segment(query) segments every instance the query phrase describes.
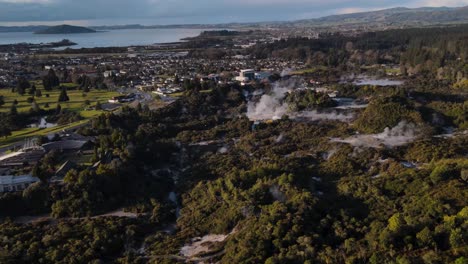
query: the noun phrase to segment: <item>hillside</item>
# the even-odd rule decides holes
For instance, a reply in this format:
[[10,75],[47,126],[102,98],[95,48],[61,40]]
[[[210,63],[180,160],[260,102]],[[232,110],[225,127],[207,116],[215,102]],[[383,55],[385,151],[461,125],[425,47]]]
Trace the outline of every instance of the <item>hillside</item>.
[[39,25],[37,26],[0,26],[0,33],[19,32],[34,32],[46,29],[49,28],[46,26]]
[[374,24],[379,23],[391,25],[411,26],[444,24],[455,23],[464,23],[468,22],[468,7],[452,8],[444,7],[436,8],[425,7],[416,9],[404,8],[395,8],[376,11],[337,15],[328,16],[320,18],[295,21],[290,24],[293,26],[325,26],[338,25],[361,24],[372,23]]
[[67,25],[58,25],[60,26],[55,26],[51,27],[41,30],[35,32],[35,34],[74,34],[89,33],[93,33],[97,32],[95,30],[84,27],[75,26]]

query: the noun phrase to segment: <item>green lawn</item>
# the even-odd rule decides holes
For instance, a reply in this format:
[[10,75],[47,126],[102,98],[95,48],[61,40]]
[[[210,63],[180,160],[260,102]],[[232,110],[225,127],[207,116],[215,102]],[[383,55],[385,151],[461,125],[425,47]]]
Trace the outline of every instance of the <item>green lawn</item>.
[[291,72],[291,74],[295,75],[299,75],[308,74],[314,73],[321,70],[325,70],[328,68],[324,66],[318,66],[316,67],[311,68],[300,70],[299,70]]
[[[71,101],[60,103],[62,109],[76,112],[80,112],[83,116],[85,115],[90,116],[85,109],[86,107],[85,102],[88,100],[92,106],[98,101],[105,104],[111,97],[119,95],[117,92],[102,90],[92,90],[87,93],[85,93],[79,90],[69,90],[67,93]],[[31,105],[27,100],[32,95],[26,94],[22,96],[8,89],[0,89],[0,95],[4,97],[5,104],[0,107],[0,112],[5,112],[9,111],[15,99],[18,101],[17,110],[20,112],[30,111]],[[35,97],[35,101],[41,108],[47,110],[46,104],[49,104],[49,109],[55,109],[58,103],[58,99],[60,92],[59,90],[47,91],[41,89],[42,95],[41,97]],[[40,89],[38,84],[36,88]],[[69,84],[64,86],[71,85]]]
[[390,69],[386,69],[386,73],[389,74],[401,74],[401,70],[398,68],[388,68]]
[[[70,128],[81,125],[87,122],[92,118],[97,116],[104,111],[90,110],[86,110],[84,109],[90,106],[85,105],[86,100],[89,100],[91,106],[95,105],[97,101],[105,104],[111,97],[119,95],[117,92],[102,90],[92,90],[88,93],[84,93],[79,90],[70,90],[66,92],[71,100],[67,102],[61,102],[60,104],[63,110],[66,110],[80,113],[84,120],[70,124],[55,127],[46,129],[32,128],[25,128],[21,130],[12,132],[12,135],[6,138],[0,139],[0,147],[4,147],[27,138],[39,136],[44,136],[48,134],[59,132],[64,129]],[[26,112],[31,108],[31,104],[27,102],[27,99],[32,96],[26,93],[26,94],[22,96],[13,92],[9,89],[0,89],[0,95],[4,97],[5,104],[0,107],[0,112],[9,112],[14,100],[18,101],[17,108],[18,112]],[[39,97],[35,97],[35,101],[41,108],[46,110],[49,109],[55,109],[58,103],[58,98],[61,90],[56,89],[52,91],[45,91],[41,83],[36,83],[36,88],[41,90],[43,96]],[[61,85],[71,88],[75,88],[74,84],[67,83]],[[49,108],[45,106],[49,103]]]
[[51,128],[43,128],[45,129],[37,128],[24,128],[24,129],[12,132],[12,135],[6,138],[0,138],[0,148],[6,147],[12,144],[25,139],[34,137],[43,136],[50,134],[58,133],[63,130],[69,129],[75,127],[88,123],[90,119],[87,119],[76,122],[65,125],[58,126]]
[[[169,96],[174,97],[181,97],[185,95],[185,92],[179,92],[175,93],[169,94]],[[200,93],[208,93],[212,92],[212,89],[207,89],[209,90],[200,90]]]

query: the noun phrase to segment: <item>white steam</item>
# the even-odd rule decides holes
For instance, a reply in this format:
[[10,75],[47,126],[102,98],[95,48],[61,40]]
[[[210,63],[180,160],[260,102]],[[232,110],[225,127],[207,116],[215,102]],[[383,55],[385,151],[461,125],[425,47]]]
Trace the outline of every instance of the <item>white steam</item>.
[[284,81],[275,83],[270,93],[262,95],[262,96],[258,102],[249,100],[247,108],[247,116],[251,121],[272,120],[276,120],[280,119],[287,114],[292,119],[304,119],[309,121],[326,120],[349,121],[354,118],[354,113],[343,113],[337,110],[340,109],[330,109],[326,111],[318,111],[314,110],[310,111],[291,112],[288,104],[284,100],[287,94],[293,90],[298,84],[293,80]]
[[280,118],[287,113],[288,109],[288,104],[283,102],[286,95],[290,89],[281,86],[277,84],[275,84],[270,94],[265,94],[261,97],[259,102],[255,102],[251,101],[248,103],[247,116],[250,120],[275,120]]
[[330,140],[333,142],[346,143],[352,145],[356,147],[361,147],[378,148],[383,146],[388,147],[395,147],[404,145],[412,142],[417,139],[419,135],[418,130],[414,124],[401,121],[396,127],[392,128],[387,128],[381,133],[377,134],[357,135],[350,137],[346,139],[340,139],[334,138]]
[[404,84],[404,81],[385,78],[379,78],[375,76],[361,75],[355,76],[357,75],[352,74],[348,76],[342,76],[341,79],[341,83],[348,83],[350,82],[356,85],[361,86],[383,86],[381,87],[390,86],[399,86]]
[[284,135],[281,133],[275,140],[276,143],[280,143],[284,141]]
[[284,77],[290,75],[292,73],[292,69],[288,68],[285,69],[284,68],[280,75],[282,77]]
[[218,153],[223,154],[227,153],[229,150],[227,146],[224,146],[218,149]]
[[292,118],[297,119],[305,119],[310,121],[325,120],[332,120],[346,122],[350,121],[354,118],[354,114],[352,113],[340,113],[337,111],[335,111],[319,112],[315,110],[311,111],[302,111],[291,115]]

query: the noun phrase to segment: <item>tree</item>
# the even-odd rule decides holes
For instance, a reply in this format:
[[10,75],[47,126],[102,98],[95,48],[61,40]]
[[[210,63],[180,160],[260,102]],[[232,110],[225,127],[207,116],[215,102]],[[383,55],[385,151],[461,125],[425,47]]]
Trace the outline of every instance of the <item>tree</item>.
[[448,166],[443,164],[436,167],[434,169],[431,173],[429,177],[430,177],[431,181],[435,184],[441,181],[446,178],[450,177],[451,174],[453,170]]
[[43,85],[45,90],[48,91],[53,89],[51,88],[58,87],[60,84],[59,78],[56,75],[54,70],[52,69],[50,69],[47,75],[42,78]]
[[56,111],[55,110],[56,115],[57,115],[61,114],[62,110],[61,105],[59,104],[57,104]]
[[4,97],[5,96],[0,96],[0,106],[4,105],[5,104]]
[[12,116],[16,116],[18,113],[16,106],[17,105],[13,103],[10,109],[10,115]]
[[404,224],[404,220],[400,213],[395,213],[388,221],[388,228],[390,231],[397,232],[402,228]]
[[47,185],[40,182],[31,185],[25,190],[23,191],[22,196],[25,202],[33,213],[41,213],[46,212],[49,208],[49,193]]
[[38,104],[34,101],[32,104],[31,111],[31,112],[36,113],[40,112],[41,110]]
[[466,245],[465,242],[464,236],[466,236],[466,232],[465,234],[461,229],[462,228],[457,228],[452,230],[451,229],[449,240],[452,247],[455,248],[462,247],[460,246]]
[[35,96],[38,97],[42,97],[42,93],[41,90],[37,89],[35,92]]
[[70,76],[69,75],[68,70],[65,69],[64,73],[63,71],[63,76],[62,81],[64,82],[68,82]]
[[466,169],[465,169],[461,171],[461,179],[466,182],[468,182],[468,170]]
[[11,135],[11,129],[7,126],[9,125],[2,122],[0,125],[0,136],[3,137],[7,138],[7,137]]
[[67,94],[66,88],[64,87],[63,87],[59,96],[58,101],[59,102],[65,102],[70,100]]
[[30,95],[35,95],[36,91],[37,90],[35,85],[33,84],[29,90],[28,93]]
[[141,112],[142,110],[142,106],[140,102],[139,101],[136,107],[136,111],[138,112]]
[[100,102],[98,100],[96,103],[95,109],[98,110],[102,110],[102,106]]
[[422,246],[428,246],[433,242],[433,238],[430,229],[427,227],[426,227],[418,233],[416,235],[417,240],[418,238],[418,243]]
[[31,87],[30,83],[24,78],[22,77],[17,80],[16,92],[17,90],[18,94],[23,95],[25,94],[25,90]]
[[40,163],[39,162],[35,164],[31,173],[33,177],[35,177],[41,180],[41,182],[42,182],[46,183],[48,179],[47,175],[43,169]]

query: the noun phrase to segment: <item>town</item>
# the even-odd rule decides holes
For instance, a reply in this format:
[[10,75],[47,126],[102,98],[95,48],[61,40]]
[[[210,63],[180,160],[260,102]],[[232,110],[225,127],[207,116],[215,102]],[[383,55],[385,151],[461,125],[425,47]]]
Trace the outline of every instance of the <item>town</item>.
[[[462,264],[467,261],[468,180],[467,144],[468,138],[468,26],[459,21],[468,8],[426,8],[416,9],[397,8],[294,21],[152,26],[140,24],[84,27],[76,25],[0,27],[1,36],[32,39],[28,42],[0,44],[0,263],[328,263]],[[275,1],[261,6],[262,10],[279,4]],[[256,4],[243,2],[241,8]],[[121,5],[116,0],[108,8]]]

